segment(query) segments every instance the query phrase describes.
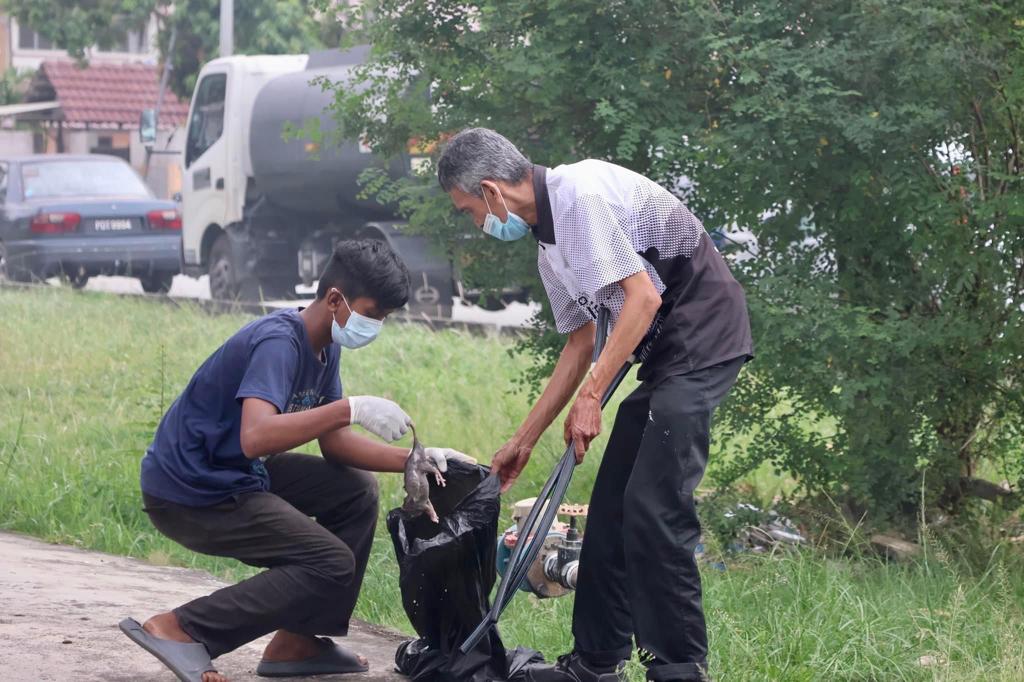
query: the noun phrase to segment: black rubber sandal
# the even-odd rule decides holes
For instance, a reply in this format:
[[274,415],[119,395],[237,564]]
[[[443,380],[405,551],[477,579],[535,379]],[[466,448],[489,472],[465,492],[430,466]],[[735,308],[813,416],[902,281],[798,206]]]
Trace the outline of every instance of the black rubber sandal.
[[368,672],[368,666],[360,663],[356,655],[339,646],[332,639],[325,637],[317,637],[324,649],[322,652],[311,657],[297,661],[261,661],[256,669],[257,675],[264,677],[295,677],[330,674],[342,674]]

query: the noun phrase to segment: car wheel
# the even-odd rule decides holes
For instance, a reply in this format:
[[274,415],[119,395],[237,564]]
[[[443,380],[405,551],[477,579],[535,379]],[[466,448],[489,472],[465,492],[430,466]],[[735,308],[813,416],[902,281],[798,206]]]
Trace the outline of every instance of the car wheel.
[[170,272],[156,272],[147,276],[141,277],[140,280],[143,290],[147,293],[165,293],[169,291],[172,285],[174,273]]
[[239,292],[239,287],[235,277],[234,269],[231,257],[231,251],[229,239],[226,234],[220,234],[211,248],[208,269],[211,297],[215,300],[222,300],[229,301],[237,299]]
[[13,282],[28,282],[32,281],[32,274],[26,271],[20,270],[11,262],[9,251],[4,243],[0,240],[0,282],[6,281]]
[[76,272],[65,272],[64,275],[70,285],[75,289],[81,289],[85,287],[90,277],[81,268]]

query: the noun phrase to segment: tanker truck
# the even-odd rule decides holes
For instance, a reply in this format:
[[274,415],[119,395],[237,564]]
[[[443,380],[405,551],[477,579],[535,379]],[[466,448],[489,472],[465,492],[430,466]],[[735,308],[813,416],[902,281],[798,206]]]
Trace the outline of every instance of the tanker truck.
[[[366,58],[366,46],[343,51],[332,50],[304,55],[234,56],[212,60],[201,69],[191,102],[185,140],[182,189],[182,272],[195,277],[207,273],[213,299],[268,299],[294,295],[297,284],[311,285],[318,277],[338,240],[352,237],[381,239],[389,243],[408,265],[412,279],[410,312],[437,317],[450,317],[455,283],[449,259],[433,250],[423,237],[407,235],[394,212],[370,199],[360,199],[359,175],[370,166],[385,167],[393,177],[410,171],[411,156],[385,161],[356,139],[337,144],[330,140],[337,126],[327,109],[333,94],[310,81],[322,76],[351,88],[351,71]],[[321,145],[308,139],[286,139],[283,134],[287,123],[300,127],[310,118],[319,119],[324,140]]]

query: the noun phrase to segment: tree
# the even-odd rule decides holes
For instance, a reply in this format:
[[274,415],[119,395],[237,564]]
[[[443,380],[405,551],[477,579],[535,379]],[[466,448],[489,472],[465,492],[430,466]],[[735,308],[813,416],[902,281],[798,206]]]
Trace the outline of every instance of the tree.
[[[1022,473],[1021,440],[1024,283],[1024,188],[1021,177],[1024,116],[1024,16],[1017,1],[784,0],[594,0],[371,0],[350,11],[347,20],[375,49],[363,72],[366,90],[337,89],[336,114],[348,133],[364,135],[380,150],[397,153],[412,139],[428,145],[467,125],[490,125],[520,144],[536,162],[552,164],[592,157],[614,160],[676,189],[708,226],[748,226],[758,238],[757,255],[734,264],[747,289],[758,355],[719,419],[719,432],[734,456],[713,474],[724,484],[766,461],[797,476],[805,489],[838,495],[854,512],[912,519],[923,494],[926,505],[958,511],[981,462],[988,460],[1019,484]],[[416,231],[435,234],[490,283],[516,278],[535,282],[528,243],[512,259],[483,238],[462,239],[450,209],[427,175],[396,182],[377,176],[368,189],[400,205]]]
[[0,4],[6,12],[15,17],[21,26],[30,28],[60,47],[77,59],[84,60],[90,47],[97,45],[103,48],[110,48],[122,38],[127,29],[142,29],[158,4],[158,0],[93,0],[86,2],[73,2],[65,0],[3,0]]
[[[94,45],[107,49],[121,39],[128,28],[142,30],[155,11],[161,17],[158,40],[162,59],[166,61],[171,29],[176,30],[175,47],[170,57],[172,68],[170,83],[172,90],[185,99],[191,96],[199,70],[205,62],[218,56],[220,3],[216,0],[109,0],[83,3],[65,0],[3,0],[3,5],[22,25],[29,26],[82,62],[87,62],[89,49]],[[234,39],[236,54],[273,54],[304,53],[311,49],[337,45],[342,37],[333,12],[315,10],[319,3],[308,0],[248,0],[235,3]]]
[[0,104],[5,105],[18,103],[22,101],[26,89],[32,73],[10,67],[0,74]]
[[[340,43],[340,33],[333,37],[334,43],[323,43],[324,38],[332,37],[328,29],[337,26],[337,21],[322,22],[312,10],[313,3],[306,0],[248,0],[235,3],[234,41],[236,54],[300,54]],[[169,14],[160,33],[161,55],[166,55],[171,28],[177,28],[176,46],[171,57],[172,70],[171,87],[180,96],[187,98],[191,96],[198,73],[204,63],[218,56],[219,38],[219,2],[208,0],[175,0],[173,12]]]

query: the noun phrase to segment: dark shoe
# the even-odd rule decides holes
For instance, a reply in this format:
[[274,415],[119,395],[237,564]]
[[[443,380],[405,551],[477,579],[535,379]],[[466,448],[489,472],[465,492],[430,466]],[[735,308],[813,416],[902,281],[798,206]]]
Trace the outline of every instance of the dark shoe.
[[594,666],[585,662],[576,652],[562,655],[554,665],[535,665],[526,669],[525,680],[529,682],[624,682],[626,678],[624,672],[626,662],[621,662],[615,666],[603,668]]

